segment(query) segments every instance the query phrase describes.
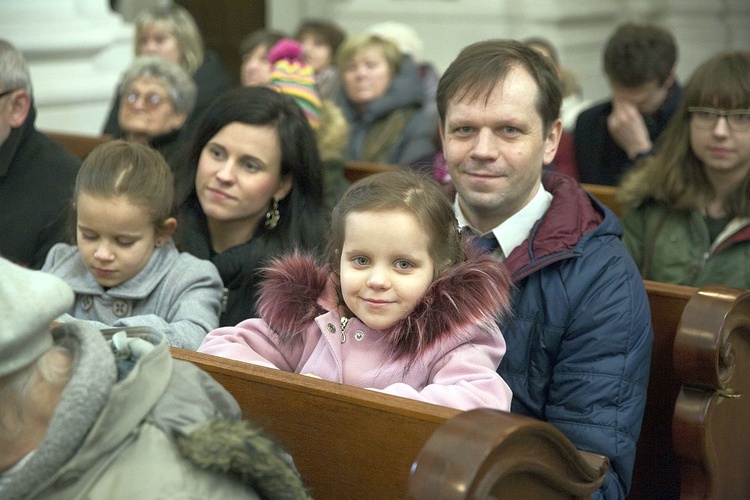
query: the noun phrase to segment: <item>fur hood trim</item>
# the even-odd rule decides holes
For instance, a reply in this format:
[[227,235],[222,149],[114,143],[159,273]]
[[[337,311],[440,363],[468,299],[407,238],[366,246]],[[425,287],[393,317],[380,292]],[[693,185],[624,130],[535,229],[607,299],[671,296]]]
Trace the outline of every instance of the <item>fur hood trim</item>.
[[[511,277],[505,265],[498,262],[490,256],[473,249],[470,243],[464,243],[468,259],[445,270],[431,285],[410,314],[382,333],[389,339],[394,358],[415,358],[440,341],[473,325],[490,332],[497,321],[509,313]],[[265,279],[261,286],[258,307],[261,316],[278,335],[281,342],[288,342],[307,328],[315,318],[336,307],[334,281],[336,277],[328,266],[321,266],[312,257],[296,253],[272,261],[265,271]]]
[[176,437],[177,445],[183,456],[199,468],[233,476],[238,478],[250,487],[263,499],[299,500],[311,498],[303,484],[293,464],[290,456],[285,452],[267,435],[247,421],[215,421],[202,426],[187,435]]

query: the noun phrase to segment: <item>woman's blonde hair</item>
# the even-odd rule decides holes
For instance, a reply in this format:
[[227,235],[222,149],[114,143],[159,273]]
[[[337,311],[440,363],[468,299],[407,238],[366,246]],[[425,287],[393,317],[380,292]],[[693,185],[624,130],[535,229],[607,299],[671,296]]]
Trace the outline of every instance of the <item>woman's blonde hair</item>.
[[202,64],[204,57],[204,47],[202,37],[193,17],[187,10],[178,5],[172,5],[168,7],[162,7],[144,11],[136,19],[135,53],[140,56],[139,47],[141,39],[146,28],[164,29],[176,38],[182,54],[181,64],[192,76]]
[[337,55],[337,67],[340,74],[344,73],[346,66],[353,57],[366,48],[375,47],[381,48],[388,65],[391,72],[391,78],[399,72],[403,58],[403,56],[396,44],[389,40],[378,35],[372,34],[359,34],[347,38],[339,48]]

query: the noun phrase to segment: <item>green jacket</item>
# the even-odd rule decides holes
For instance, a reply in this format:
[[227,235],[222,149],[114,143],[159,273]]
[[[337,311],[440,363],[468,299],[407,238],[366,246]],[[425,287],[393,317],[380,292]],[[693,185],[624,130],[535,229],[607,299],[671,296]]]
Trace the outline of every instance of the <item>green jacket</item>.
[[708,228],[703,216],[699,211],[670,209],[663,203],[649,199],[636,208],[625,213],[622,220],[624,227],[624,244],[638,266],[644,279],[699,287],[708,284],[718,284],[750,289],[750,218],[734,218],[712,244],[709,240]]

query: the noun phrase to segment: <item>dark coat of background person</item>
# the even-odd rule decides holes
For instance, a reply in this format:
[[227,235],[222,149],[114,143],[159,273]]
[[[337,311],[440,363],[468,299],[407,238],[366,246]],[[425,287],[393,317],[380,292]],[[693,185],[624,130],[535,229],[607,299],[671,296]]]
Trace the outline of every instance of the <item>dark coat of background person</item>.
[[35,128],[36,113],[33,103],[27,118],[22,127],[13,129],[8,137],[0,147],[0,256],[27,267],[38,269],[43,265],[48,250],[56,243],[65,240],[67,216],[78,169],[81,162]]

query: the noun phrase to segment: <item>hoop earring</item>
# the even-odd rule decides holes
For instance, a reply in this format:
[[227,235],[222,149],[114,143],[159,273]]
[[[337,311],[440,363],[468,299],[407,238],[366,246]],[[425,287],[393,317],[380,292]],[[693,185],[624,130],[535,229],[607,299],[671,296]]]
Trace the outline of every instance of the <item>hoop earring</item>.
[[272,206],[266,214],[264,224],[267,229],[274,229],[277,225],[280,218],[280,214],[278,208],[278,201],[274,197]]

